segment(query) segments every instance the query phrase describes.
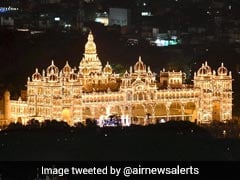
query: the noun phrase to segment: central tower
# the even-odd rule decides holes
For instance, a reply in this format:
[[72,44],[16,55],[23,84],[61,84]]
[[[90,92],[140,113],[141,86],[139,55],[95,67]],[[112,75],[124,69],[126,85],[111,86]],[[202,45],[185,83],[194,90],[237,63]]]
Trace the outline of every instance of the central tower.
[[90,31],[88,36],[88,40],[86,44],[85,45],[85,50],[84,55],[80,63],[79,70],[80,68],[80,73],[84,75],[89,75],[91,73],[101,73],[102,71],[102,64],[98,57],[96,48],[96,44],[95,44],[92,32]]

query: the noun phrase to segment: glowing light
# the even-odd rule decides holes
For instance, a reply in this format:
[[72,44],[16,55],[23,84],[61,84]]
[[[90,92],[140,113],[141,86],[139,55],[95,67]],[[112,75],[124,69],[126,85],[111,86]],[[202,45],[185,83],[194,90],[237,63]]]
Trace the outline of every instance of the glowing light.
[[141,12],[141,16],[152,16],[151,12]]
[[160,47],[167,46],[169,45],[168,41],[164,40],[157,39],[155,42],[157,46],[162,46]]
[[71,24],[65,24],[64,27],[66,28],[70,28],[71,26]]
[[62,119],[68,121],[66,122],[70,122],[71,118],[71,113],[69,109],[65,108],[64,108],[62,112]]
[[160,123],[166,123],[166,120],[164,119],[160,119]]
[[10,6],[8,7],[0,7],[0,13],[4,13],[10,11],[18,11],[18,8],[15,8]]
[[98,17],[95,19],[96,20],[94,21],[100,23],[105,25],[103,26],[108,26],[109,24],[109,19],[106,17]]
[[24,32],[28,32],[30,30],[27,28],[18,28],[17,31]]
[[55,17],[54,20],[56,21],[60,21],[60,17]]

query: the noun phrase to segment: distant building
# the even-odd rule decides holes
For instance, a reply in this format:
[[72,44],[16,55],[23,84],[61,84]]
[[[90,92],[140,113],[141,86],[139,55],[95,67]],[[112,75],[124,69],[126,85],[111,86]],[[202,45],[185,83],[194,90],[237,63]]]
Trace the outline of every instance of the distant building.
[[91,31],[88,36],[88,40],[85,46],[85,51],[78,70],[72,67],[67,63],[61,70],[56,66],[53,61],[49,67],[41,73],[37,69],[27,81],[27,94],[22,91],[22,96],[17,100],[10,100],[10,92],[6,91],[3,96],[0,102],[0,120],[1,124],[8,124],[12,122],[21,122],[25,124],[28,120],[35,118],[41,121],[48,119],[64,120],[71,125],[78,122],[84,122],[89,118],[97,119],[101,121],[112,115],[118,115],[127,125],[132,124],[141,124],[141,125],[171,120],[187,120],[202,123],[209,123],[213,120],[223,121],[232,119],[232,75],[223,64],[215,71],[205,62],[194,75],[193,86],[184,83],[182,72],[172,72],[160,71],[160,79],[156,80],[156,75],[144,63],[140,57],[133,67],[132,67],[121,76],[113,72],[111,65],[107,62],[104,68],[97,54],[96,44],[95,43]]
[[104,26],[108,26],[109,24],[109,20],[108,13],[106,12],[102,12],[104,13],[96,13],[97,18],[96,16],[95,21],[96,22],[103,24]]
[[5,27],[13,29],[11,28],[13,28],[15,24],[15,19],[14,21],[15,12],[16,14],[19,10],[19,7],[17,5],[20,3],[17,1],[12,1],[2,0],[0,3],[0,26],[4,26]]
[[112,25],[118,25],[122,27],[125,26],[129,26],[131,24],[130,19],[130,11],[129,9],[119,8],[109,8],[109,23],[110,27]]
[[8,16],[0,16],[0,24],[1,26],[14,27],[14,19],[12,17]]
[[61,3],[61,0],[40,0],[40,3],[43,4],[54,4]]

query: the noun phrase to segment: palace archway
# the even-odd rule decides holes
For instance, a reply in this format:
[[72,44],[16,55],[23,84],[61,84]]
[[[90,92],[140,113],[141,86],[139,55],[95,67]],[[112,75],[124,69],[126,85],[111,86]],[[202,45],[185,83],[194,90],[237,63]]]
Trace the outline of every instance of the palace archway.
[[166,118],[167,116],[167,112],[166,105],[164,104],[157,104],[155,107],[154,113],[155,111],[155,117],[158,118]]
[[144,119],[146,116],[145,108],[144,105],[140,104],[136,104],[132,106],[132,113],[133,123],[140,124],[144,123]]
[[194,122],[195,120],[196,118],[197,120],[196,105],[194,102],[189,102],[185,104],[184,109],[184,116],[185,120],[188,120]]
[[182,120],[182,114],[181,103],[177,102],[174,102],[170,105],[169,110],[169,119],[172,120]]

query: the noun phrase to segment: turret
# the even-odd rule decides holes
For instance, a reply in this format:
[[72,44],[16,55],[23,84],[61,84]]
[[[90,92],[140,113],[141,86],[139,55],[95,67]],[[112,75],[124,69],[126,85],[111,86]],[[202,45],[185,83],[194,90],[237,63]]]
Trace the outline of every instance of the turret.
[[4,93],[4,119],[6,120],[10,120],[11,115],[10,102],[10,93],[7,89]]

